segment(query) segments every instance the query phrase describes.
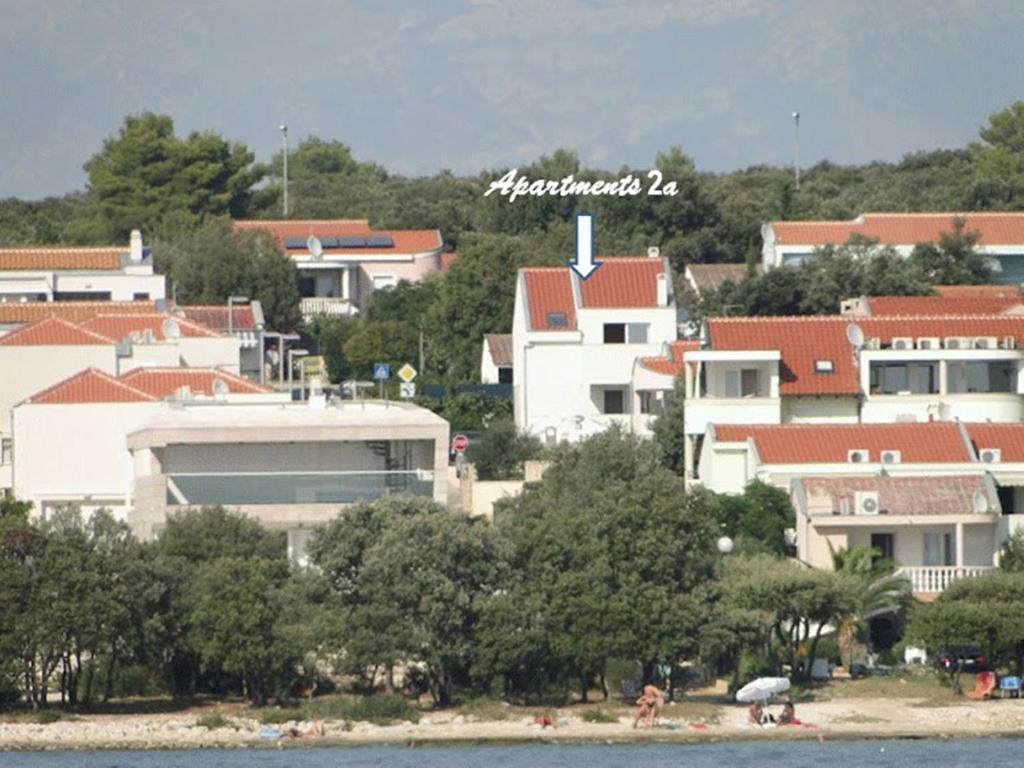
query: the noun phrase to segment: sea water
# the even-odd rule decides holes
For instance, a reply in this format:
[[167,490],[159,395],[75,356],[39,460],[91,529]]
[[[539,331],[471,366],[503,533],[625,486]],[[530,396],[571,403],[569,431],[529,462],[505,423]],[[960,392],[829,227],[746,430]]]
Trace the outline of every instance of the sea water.
[[825,766],[891,766],[895,768],[969,768],[1021,765],[1020,750],[1024,742],[1007,739],[966,739],[946,741],[934,740],[792,742],[753,742],[686,745],[570,745],[371,747],[258,749],[60,751],[38,752],[0,752],[1,768],[368,768],[384,765],[390,768],[573,768],[622,768],[629,765],[696,768],[718,768],[782,766],[786,768],[821,768]]

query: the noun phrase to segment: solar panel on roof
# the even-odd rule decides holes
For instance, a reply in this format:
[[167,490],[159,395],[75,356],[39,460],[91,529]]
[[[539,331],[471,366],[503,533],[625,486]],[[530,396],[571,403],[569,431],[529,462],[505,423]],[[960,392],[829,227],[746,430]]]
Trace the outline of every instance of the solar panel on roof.
[[330,236],[319,238],[324,249],[333,248],[339,247],[338,242],[338,238]]
[[366,247],[367,244],[366,237],[358,236],[343,236],[338,238],[338,245],[342,248],[355,248]]
[[376,236],[367,237],[367,244],[369,247],[388,248],[394,247],[394,242],[392,236],[381,235]]
[[307,245],[307,238],[303,237],[284,237],[284,244],[287,249],[306,249]]

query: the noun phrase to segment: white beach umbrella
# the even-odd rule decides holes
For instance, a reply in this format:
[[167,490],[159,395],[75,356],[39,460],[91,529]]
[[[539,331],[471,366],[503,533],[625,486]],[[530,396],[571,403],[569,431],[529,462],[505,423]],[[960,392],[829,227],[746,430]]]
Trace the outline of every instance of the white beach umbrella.
[[766,701],[773,696],[790,689],[790,679],[785,677],[762,677],[754,680],[739,690],[736,694],[736,701],[746,703],[757,701]]

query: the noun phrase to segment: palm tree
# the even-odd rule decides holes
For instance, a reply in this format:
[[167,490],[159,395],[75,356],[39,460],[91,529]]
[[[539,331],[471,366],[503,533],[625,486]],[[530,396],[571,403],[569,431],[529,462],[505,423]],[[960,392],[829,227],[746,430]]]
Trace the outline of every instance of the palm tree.
[[869,628],[872,620],[885,617],[899,620],[904,616],[912,598],[911,584],[905,577],[896,575],[892,561],[881,557],[881,553],[875,548],[859,546],[848,548],[833,549],[830,545],[834,570],[856,576],[857,592],[854,596],[855,609],[842,617],[837,627],[837,644],[842,655],[844,647],[848,654],[847,668],[852,664],[854,647],[857,641],[871,647]]

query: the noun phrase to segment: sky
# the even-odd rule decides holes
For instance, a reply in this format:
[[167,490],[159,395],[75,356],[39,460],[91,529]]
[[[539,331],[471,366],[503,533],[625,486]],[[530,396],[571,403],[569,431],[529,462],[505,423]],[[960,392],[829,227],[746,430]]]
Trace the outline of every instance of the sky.
[[701,170],[721,172],[763,163],[792,164],[795,150],[793,111],[800,111],[800,165],[895,160],[911,151],[965,146],[992,113],[1024,97],[1024,1],[1004,0],[253,0],[0,0],[0,196],[33,199],[85,188],[84,164],[120,126],[125,114],[153,111],[172,115],[179,135],[207,129],[246,143],[264,161],[282,145],[278,125],[288,124],[291,144],[310,135],[346,142],[359,160],[375,161],[394,173],[425,176],[446,168],[461,175],[524,165],[561,146],[576,150],[585,165],[609,169],[651,167],[658,151],[681,146]]

